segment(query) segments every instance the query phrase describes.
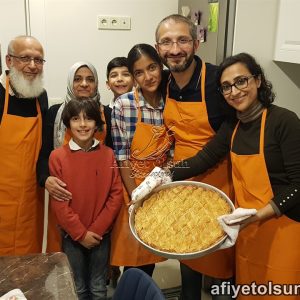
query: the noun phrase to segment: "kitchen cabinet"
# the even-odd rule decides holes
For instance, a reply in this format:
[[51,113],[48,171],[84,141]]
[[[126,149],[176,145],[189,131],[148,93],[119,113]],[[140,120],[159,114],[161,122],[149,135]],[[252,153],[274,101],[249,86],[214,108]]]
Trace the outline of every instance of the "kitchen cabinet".
[[280,0],[278,6],[278,19],[276,39],[275,47],[274,60],[279,61],[285,62],[296,63],[300,64],[300,20],[299,16],[300,8],[300,0]]

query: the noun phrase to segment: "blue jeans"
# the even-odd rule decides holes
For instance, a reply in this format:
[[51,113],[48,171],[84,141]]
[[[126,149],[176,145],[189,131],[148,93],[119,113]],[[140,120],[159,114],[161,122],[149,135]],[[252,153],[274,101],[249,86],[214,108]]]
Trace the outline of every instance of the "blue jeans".
[[79,242],[73,241],[69,235],[64,234],[62,242],[62,247],[68,258],[74,277],[74,279],[79,300],[107,300],[107,289],[106,284],[109,260],[110,246],[110,235],[108,234],[104,235],[100,245],[94,247],[90,249],[83,247]]

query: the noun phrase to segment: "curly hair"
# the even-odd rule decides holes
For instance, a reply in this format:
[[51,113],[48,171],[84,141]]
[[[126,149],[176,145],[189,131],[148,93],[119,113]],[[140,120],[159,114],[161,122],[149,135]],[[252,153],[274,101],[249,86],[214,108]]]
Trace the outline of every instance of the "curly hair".
[[254,57],[247,53],[241,53],[234,55],[227,58],[221,63],[216,77],[217,81],[217,85],[219,88],[221,84],[220,81],[221,77],[225,69],[237,63],[240,63],[245,65],[252,75],[259,77],[261,81],[261,85],[258,89],[258,99],[264,107],[268,107],[273,102],[275,98],[275,94],[273,91],[273,87],[271,82],[266,79],[263,69],[256,61]]

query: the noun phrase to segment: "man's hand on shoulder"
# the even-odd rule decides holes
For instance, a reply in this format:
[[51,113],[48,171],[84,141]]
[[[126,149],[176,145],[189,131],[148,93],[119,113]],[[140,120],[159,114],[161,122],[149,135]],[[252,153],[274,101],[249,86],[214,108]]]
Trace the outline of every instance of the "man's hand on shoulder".
[[58,178],[53,176],[49,176],[46,181],[45,183],[45,187],[49,193],[52,198],[59,201],[68,201],[72,199],[72,194],[65,188],[66,186],[66,184]]

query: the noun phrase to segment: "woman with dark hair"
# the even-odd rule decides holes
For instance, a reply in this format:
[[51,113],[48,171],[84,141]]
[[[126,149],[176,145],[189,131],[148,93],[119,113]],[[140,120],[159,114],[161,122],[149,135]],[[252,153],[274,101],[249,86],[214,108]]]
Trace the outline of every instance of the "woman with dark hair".
[[151,253],[135,240],[130,231],[128,223],[128,203],[131,201],[129,196],[136,187],[151,171],[156,166],[162,166],[166,161],[168,152],[170,145],[170,140],[163,122],[163,112],[164,104],[160,88],[162,77],[162,64],[155,48],[147,44],[137,44],[129,51],[127,59],[129,69],[138,87],[133,91],[125,94],[116,99],[112,113],[112,137],[116,159],[120,167],[120,171],[124,187],[124,203],[113,230],[112,241],[111,264],[118,266],[125,266],[125,270],[129,267],[135,266],[143,270],[151,276],[156,263],[165,260]]
[[272,83],[265,78],[265,75],[261,67],[255,60],[252,56],[246,53],[241,53],[236,55],[229,57],[221,64],[218,70],[216,79],[220,91],[224,95],[220,89],[221,83],[221,78],[224,70],[231,66],[235,64],[241,63],[245,65],[250,73],[260,77],[261,82],[258,88],[258,93],[257,100],[262,103],[266,108],[275,100],[275,95],[272,89]]
[[[241,229],[236,245],[236,278],[237,284],[262,284],[266,285],[270,282],[277,285],[290,284],[299,284],[300,270],[299,250],[300,245],[300,121],[296,114],[284,108],[273,105],[275,96],[272,90],[272,84],[266,79],[262,69],[252,56],[246,53],[241,53],[226,59],[221,65],[218,78],[219,89],[227,103],[235,109],[238,121],[232,120],[222,125],[215,138],[208,143],[197,155],[181,162],[186,168],[175,167],[170,170],[173,181],[182,180],[200,174],[216,164],[223,156],[230,152],[232,165],[232,174],[237,207],[258,209],[256,215],[240,222]],[[271,290],[271,295],[265,297],[269,299],[282,299],[286,296],[277,296],[275,290]],[[299,299],[299,295],[294,294],[290,299]],[[240,295],[239,299],[243,299],[244,295]]]

